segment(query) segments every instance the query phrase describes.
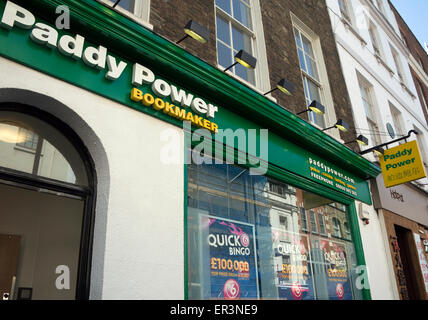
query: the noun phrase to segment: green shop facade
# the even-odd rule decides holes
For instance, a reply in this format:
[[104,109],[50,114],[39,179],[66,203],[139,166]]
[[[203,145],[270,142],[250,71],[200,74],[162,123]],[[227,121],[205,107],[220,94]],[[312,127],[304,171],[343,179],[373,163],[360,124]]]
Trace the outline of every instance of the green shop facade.
[[[185,51],[180,47],[93,0],[53,0],[13,1],[0,0],[0,193],[6,204],[0,214],[0,239],[7,250],[8,272],[0,281],[0,290],[11,299],[270,299],[297,300],[330,299],[371,299],[355,202],[372,203],[367,181],[380,173],[379,168],[321,131],[243,84]],[[70,30],[55,26],[59,4],[68,6],[71,18]]]

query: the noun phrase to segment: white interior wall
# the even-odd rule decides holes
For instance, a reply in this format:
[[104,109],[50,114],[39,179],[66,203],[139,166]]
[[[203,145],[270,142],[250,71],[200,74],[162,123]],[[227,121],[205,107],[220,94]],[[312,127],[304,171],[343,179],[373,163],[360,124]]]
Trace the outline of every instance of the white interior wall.
[[[80,241],[83,212],[83,201],[79,200],[61,197],[35,191],[0,184],[1,205],[0,212],[0,234],[21,236],[21,241],[15,290],[15,299],[19,287],[26,287],[33,288],[32,300],[54,299],[59,300],[75,298]],[[55,283],[57,278],[56,267],[64,264],[70,271],[70,290],[57,290]]]

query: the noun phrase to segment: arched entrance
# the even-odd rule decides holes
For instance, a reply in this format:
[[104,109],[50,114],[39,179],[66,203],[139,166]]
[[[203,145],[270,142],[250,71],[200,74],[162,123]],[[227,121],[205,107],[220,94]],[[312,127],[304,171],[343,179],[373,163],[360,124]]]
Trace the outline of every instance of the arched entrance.
[[45,112],[27,105],[12,103],[0,103],[0,110],[0,271],[0,291],[2,297],[8,299],[89,299],[91,259],[92,253],[96,178],[92,161],[87,149],[76,134],[65,123]]

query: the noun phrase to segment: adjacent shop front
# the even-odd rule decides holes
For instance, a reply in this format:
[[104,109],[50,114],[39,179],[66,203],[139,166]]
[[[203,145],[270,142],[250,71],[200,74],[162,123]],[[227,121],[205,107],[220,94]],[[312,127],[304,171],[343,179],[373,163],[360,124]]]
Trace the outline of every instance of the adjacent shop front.
[[[0,81],[0,148],[0,193],[8,199],[8,211],[1,211],[1,239],[15,255],[9,274],[2,280],[1,289],[15,299],[31,292],[33,298],[46,299],[92,298],[135,299],[328,299],[345,300],[370,298],[355,201],[371,204],[371,195],[367,181],[380,173],[378,168],[337,141],[260,94],[188,53],[180,47],[94,1],[10,1],[0,0],[0,64],[9,74]],[[68,4],[72,18],[70,30],[55,28],[55,7],[60,4]],[[70,271],[69,288],[64,283],[66,274],[64,266]],[[43,278],[34,275],[34,269],[47,273]],[[25,197],[28,209],[16,204]],[[57,251],[52,251],[48,243],[55,243]]]
[[400,298],[404,300],[413,299],[427,299],[428,287],[428,270],[426,245],[428,236],[427,231],[428,220],[427,213],[427,194],[411,184],[403,184],[388,188],[384,186],[383,176],[379,176],[372,184],[374,206],[383,218],[387,247],[390,251],[392,270],[394,270],[394,276]]

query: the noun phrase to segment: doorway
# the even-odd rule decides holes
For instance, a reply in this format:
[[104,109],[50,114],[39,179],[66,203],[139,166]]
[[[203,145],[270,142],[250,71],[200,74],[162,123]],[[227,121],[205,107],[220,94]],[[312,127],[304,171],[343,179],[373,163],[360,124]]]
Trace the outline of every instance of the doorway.
[[0,295],[5,299],[64,300],[89,298],[90,278],[95,201],[94,197],[95,181],[94,167],[88,152],[79,138],[66,124],[46,113],[27,105],[0,103],[0,270]]
[[415,266],[417,266],[419,262],[414,259],[414,254],[415,246],[413,236],[411,230],[405,228],[397,225],[395,225],[395,231],[400,252],[400,256],[405,280],[407,289],[408,297],[411,300],[417,300],[424,299],[424,297],[420,292],[418,285],[418,280],[417,276],[419,271],[415,270]]
[[37,300],[53,299],[57,300],[74,299],[76,294],[77,275],[84,202],[78,198],[73,198],[32,190],[0,184],[0,194],[3,200],[0,212],[0,237],[0,241],[1,268],[6,264],[8,273],[2,277],[3,283],[0,283],[2,291],[0,295],[9,294],[9,299],[24,299],[18,294],[25,288],[24,292],[31,292],[31,298]]

